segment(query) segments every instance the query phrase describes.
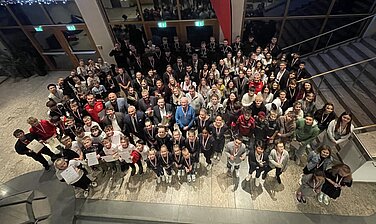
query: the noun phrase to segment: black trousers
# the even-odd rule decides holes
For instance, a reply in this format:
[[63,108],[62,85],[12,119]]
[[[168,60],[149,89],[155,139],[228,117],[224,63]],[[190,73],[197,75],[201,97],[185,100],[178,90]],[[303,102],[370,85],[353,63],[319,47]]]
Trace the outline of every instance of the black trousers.
[[[276,177],[279,177],[282,173],[282,169],[280,168],[275,168],[276,170]],[[265,175],[270,171],[273,169],[269,166],[268,165],[265,169]]]
[[32,158],[36,161],[37,161],[42,164],[45,168],[49,167],[48,161],[44,158],[42,154],[44,154],[50,156],[52,161],[55,161],[59,156],[51,151],[48,147],[44,147],[39,153],[35,153],[33,152],[27,155],[28,156]]
[[92,181],[84,174],[78,181],[72,184],[73,186],[81,188],[85,190],[87,190],[89,187]]
[[250,176],[255,170],[256,172],[256,178],[259,178],[262,172],[267,170],[265,168],[269,166],[264,166],[262,167],[258,167],[258,169],[254,167],[250,168],[252,167],[249,168],[249,172]]
[[206,161],[207,164],[211,164],[212,163],[211,158],[211,157],[213,153],[211,150],[202,150],[203,155],[204,154]]

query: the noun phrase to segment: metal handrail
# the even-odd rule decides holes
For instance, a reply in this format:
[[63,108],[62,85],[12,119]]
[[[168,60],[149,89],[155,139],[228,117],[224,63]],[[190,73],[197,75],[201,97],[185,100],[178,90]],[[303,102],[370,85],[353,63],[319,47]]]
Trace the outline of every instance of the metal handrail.
[[321,73],[318,74],[305,79],[302,79],[296,82],[299,82],[297,83],[302,82],[312,79],[329,74],[337,71],[341,70],[357,65],[374,60],[376,59],[376,56],[365,60],[350,64],[345,66],[330,70],[331,71],[328,71]]
[[367,125],[359,127],[354,128],[354,131],[357,131],[366,129],[376,127],[376,124],[370,124],[372,125]]
[[372,14],[374,15],[371,15],[356,21],[350,23],[334,29],[321,34],[319,34],[310,38],[307,39],[291,45],[286,47],[282,48],[282,52],[283,51],[290,48],[301,44],[312,40],[322,36],[327,35],[327,34],[332,33],[343,28],[357,23],[364,20],[374,17],[376,14]]

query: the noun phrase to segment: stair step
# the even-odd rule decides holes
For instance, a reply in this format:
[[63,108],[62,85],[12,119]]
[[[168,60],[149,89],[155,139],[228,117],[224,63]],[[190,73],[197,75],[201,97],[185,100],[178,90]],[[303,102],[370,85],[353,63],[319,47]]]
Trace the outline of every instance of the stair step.
[[[347,110],[353,111],[354,115],[354,120],[357,126],[361,126],[373,123],[371,119],[367,116],[363,116],[364,112],[357,102],[353,97],[355,97],[351,93],[347,88],[346,84],[345,84],[335,77],[339,75],[335,73],[335,74],[326,75],[324,80],[329,88],[343,107]],[[331,69],[329,65],[322,59],[320,55],[311,59],[314,64],[318,69],[321,72],[327,71]]]
[[[316,78],[312,80],[316,87],[316,90],[318,86],[320,91],[315,91],[320,93],[319,94],[319,95],[322,99],[324,103],[330,102],[334,104],[334,110],[337,114],[341,114],[345,109],[335,96],[336,95],[331,92],[335,90],[329,85],[327,85],[327,81],[325,81],[321,82],[321,78]],[[319,72],[317,67],[311,59],[314,57],[311,57],[306,59],[307,70],[313,75],[318,74]]]

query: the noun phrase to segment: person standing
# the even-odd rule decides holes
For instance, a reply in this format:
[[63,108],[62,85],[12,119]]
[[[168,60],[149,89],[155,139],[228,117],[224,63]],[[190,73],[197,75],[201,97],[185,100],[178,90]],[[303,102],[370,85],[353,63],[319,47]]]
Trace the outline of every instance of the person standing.
[[318,199],[319,203],[324,202],[325,205],[329,205],[329,198],[335,199],[339,197],[343,188],[352,186],[352,179],[351,170],[349,166],[345,164],[336,164],[338,165],[334,165],[331,169],[328,169],[325,173],[326,178],[325,182],[322,187],[320,195],[319,194]]
[[275,147],[276,148],[272,149],[269,155],[269,165],[265,170],[265,171],[262,176],[262,179],[265,179],[268,172],[273,169],[276,169],[276,179],[279,184],[281,184],[281,182],[280,175],[287,170],[289,159],[289,153],[285,150],[283,142],[278,142]]
[[354,127],[352,123],[352,113],[350,112],[343,112],[339,117],[337,120],[333,120],[330,122],[325,135],[324,136],[323,144],[331,147],[335,147],[335,145],[342,143],[348,140],[348,139],[353,131]]
[[233,171],[235,171],[236,178],[237,177],[239,177],[239,170],[241,162],[246,159],[246,146],[242,141],[241,137],[236,137],[235,140],[230,142],[226,144],[225,149],[224,151],[227,157],[227,172],[228,176],[232,176]]
[[18,139],[15,145],[15,149],[17,153],[21,155],[25,155],[32,158],[42,164],[46,171],[50,169],[50,165],[49,165],[47,160],[44,158],[42,154],[44,154],[50,156],[52,161],[53,161],[60,156],[56,154],[55,154],[46,146],[43,147],[40,152],[37,153],[28,148],[28,144],[32,142],[33,140],[37,140],[37,136],[32,133],[27,133],[26,135],[24,131],[20,129],[16,129],[13,133],[13,136],[17,138]]
[[186,97],[182,97],[181,100],[181,106],[178,107],[175,114],[175,120],[179,127],[183,137],[187,137],[186,136],[187,131],[191,129],[194,123],[195,117],[195,110],[188,104],[188,100]]

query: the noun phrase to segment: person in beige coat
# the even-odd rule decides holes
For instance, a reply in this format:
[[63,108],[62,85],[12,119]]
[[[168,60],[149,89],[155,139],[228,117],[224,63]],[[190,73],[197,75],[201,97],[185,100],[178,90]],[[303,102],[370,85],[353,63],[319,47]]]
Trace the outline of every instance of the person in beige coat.
[[271,151],[269,155],[269,164],[268,166],[265,170],[262,176],[262,179],[265,179],[268,172],[273,169],[276,169],[276,179],[279,184],[281,184],[281,182],[280,175],[287,170],[289,159],[289,153],[285,150],[283,142],[278,142],[275,146],[275,148],[271,150]]

